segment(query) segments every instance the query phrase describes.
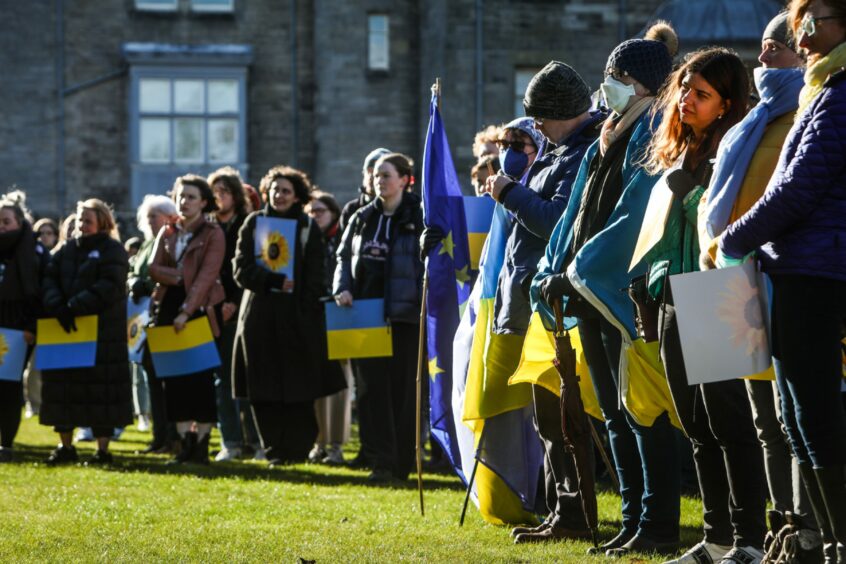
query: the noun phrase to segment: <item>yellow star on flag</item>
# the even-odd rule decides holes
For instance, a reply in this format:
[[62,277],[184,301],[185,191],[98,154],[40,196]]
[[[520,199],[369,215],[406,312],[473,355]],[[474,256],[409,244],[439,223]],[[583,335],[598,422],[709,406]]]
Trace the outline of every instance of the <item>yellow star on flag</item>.
[[430,377],[433,381],[437,375],[446,371],[437,366],[437,356],[436,356],[428,361],[428,371]]
[[450,258],[454,258],[454,249],[455,245],[453,241],[452,234],[451,230],[447,235],[442,242],[442,247],[438,254],[449,254]]
[[470,281],[470,276],[468,272],[469,265],[465,265],[461,270],[455,270],[456,278],[457,282],[458,282],[463,286]]

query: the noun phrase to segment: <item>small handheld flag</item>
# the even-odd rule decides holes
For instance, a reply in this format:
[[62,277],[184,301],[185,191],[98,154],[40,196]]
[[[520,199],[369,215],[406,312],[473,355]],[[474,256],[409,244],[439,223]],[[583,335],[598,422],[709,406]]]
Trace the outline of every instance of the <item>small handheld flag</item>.
[[37,344],[35,354],[35,367],[40,370],[45,370],[89,367],[94,366],[96,357],[98,326],[97,316],[92,315],[74,318],[77,330],[67,333],[55,318],[47,319],[39,319],[37,323]]
[[172,326],[151,327],[147,329],[147,338],[153,364],[157,377],[175,377],[188,375],[221,366],[221,360],[211,330],[207,316],[199,318],[189,321],[181,332],[177,333]]
[[150,317],[149,313],[150,301],[150,297],[145,297],[140,300],[136,304],[130,297],[127,301],[127,340],[129,360],[136,363],[141,363],[143,352],[143,346],[146,341],[146,333],[145,329],[149,321]]
[[464,209],[467,222],[467,228],[470,257],[470,265],[472,270],[478,270],[481,254],[491,226],[495,206],[496,202],[491,197],[485,196],[480,197],[472,196],[464,196]]
[[22,381],[22,376],[27,348],[23,331],[4,328],[0,328],[0,380],[18,382]]
[[328,350],[329,360],[353,358],[386,357],[392,356],[392,344],[390,328],[384,318],[384,299],[379,299],[355,300],[351,307],[342,307],[332,303],[327,303],[325,309]]
[[261,265],[272,272],[286,275],[288,279],[293,279],[295,254],[294,249],[297,225],[296,220],[260,216],[256,220],[256,227],[254,233],[254,247],[255,255]]

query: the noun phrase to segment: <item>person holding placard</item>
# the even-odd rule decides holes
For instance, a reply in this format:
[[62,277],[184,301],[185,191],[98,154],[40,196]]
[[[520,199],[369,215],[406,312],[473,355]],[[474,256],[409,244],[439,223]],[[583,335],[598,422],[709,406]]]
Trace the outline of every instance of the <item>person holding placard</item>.
[[266,201],[265,208],[249,215],[240,230],[233,265],[234,280],[243,290],[233,355],[233,389],[236,397],[249,399],[266,457],[272,466],[304,462],[317,437],[318,427],[314,409],[314,399],[343,389],[343,381],[331,383],[321,368],[327,357],[322,305],[319,300],[325,293],[323,240],[320,228],[302,209],[310,201],[311,183],[304,172],[285,166],[273,167],[261,180],[260,190]]
[[385,302],[385,315],[391,327],[393,357],[354,359],[353,366],[356,383],[361,451],[359,458],[372,469],[369,481],[377,483],[406,479],[414,464],[415,442],[415,381],[417,368],[420,304],[422,293],[423,265],[420,259],[419,238],[423,230],[421,198],[409,190],[413,176],[413,163],[409,157],[398,153],[381,156],[374,167],[377,198],[354,213],[344,232],[337,255],[338,263],[334,274],[333,291],[337,305],[350,307],[355,299],[382,298]]
[[662,115],[660,124],[648,150],[646,166],[651,173],[664,173],[655,189],[670,191],[671,203],[662,237],[644,256],[648,265],[647,290],[652,299],[662,303],[659,316],[660,351],[674,405],[683,429],[691,441],[704,508],[705,538],[675,561],[684,564],[705,561],[755,562],[761,560],[765,531],[765,506],[766,496],[762,450],[758,440],[745,387],[740,379],[689,386],[682,353],[676,312],[668,279],[670,275],[699,270],[699,249],[697,225],[697,205],[709,182],[718,145],[727,131],[745,116],[749,100],[749,82],[745,66],[735,52],[722,48],[708,48],[691,53],[671,76],[656,106],[656,115]]
[[[36,240],[25,205],[25,194],[20,191],[13,191],[0,198],[0,330],[2,337],[0,348],[0,361],[15,373],[0,376],[0,463],[13,461],[13,443],[20,424],[23,399],[22,375],[25,362],[35,341],[36,319],[40,309],[39,257],[36,251]],[[11,365],[13,358],[22,360],[18,365]],[[16,345],[26,350],[11,350]],[[22,339],[17,334],[22,332]]]
[[[220,335],[219,323],[214,307],[224,299],[224,292],[219,276],[225,252],[224,232],[215,224],[207,221],[205,215],[216,209],[214,195],[205,178],[189,174],[176,179],[172,195],[178,209],[178,216],[159,231],[149,269],[151,279],[157,283],[152,297],[154,304],[153,326],[172,326],[177,334],[184,330],[188,321],[206,316],[214,338]],[[168,463],[177,464],[188,463],[209,464],[208,449],[211,430],[217,419],[213,368],[193,372],[187,367],[184,374],[168,375],[164,384],[166,414],[168,421],[175,423],[181,442],[181,451]]]
[[846,122],[846,3],[842,0],[792,0],[789,9],[791,26],[799,48],[807,53],[807,64],[798,110],[765,193],[747,213],[729,225],[718,241],[717,267],[737,264],[754,252],[772,281],[772,345],[777,384],[781,395],[783,421],[795,456],[804,468],[803,478],[823,537],[826,562],[846,562],[846,417],[841,396],[842,376],[841,342],[846,310]]
[[97,198],[78,203],[76,214],[76,228],[73,235],[55,253],[48,264],[43,282],[43,304],[46,316],[56,318],[66,334],[76,333],[76,317],[96,316],[96,354],[94,363],[89,367],[42,369],[42,408],[40,414],[40,424],[54,426],[62,442],[45,461],[51,465],[78,461],[78,455],[72,443],[73,427],[91,427],[99,448],[87,464],[109,464],[114,459],[107,449],[115,428],[129,426],[133,421],[133,408],[127,344],[126,284],[128,269],[127,254],[119,240],[116,224],[109,206]]

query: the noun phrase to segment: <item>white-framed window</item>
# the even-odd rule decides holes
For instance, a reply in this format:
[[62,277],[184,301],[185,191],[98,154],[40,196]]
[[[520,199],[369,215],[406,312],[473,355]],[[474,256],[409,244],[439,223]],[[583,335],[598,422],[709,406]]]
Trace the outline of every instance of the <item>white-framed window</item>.
[[368,15],[368,70],[383,71],[389,70],[390,66],[390,35],[389,31],[390,23],[390,17],[386,14],[380,14],[372,13]]
[[241,84],[238,77],[168,76],[164,73],[146,75],[137,78],[137,115],[138,131],[137,144],[138,162],[142,164],[232,164],[240,161],[241,109],[243,105]]
[[520,117],[525,116],[525,111],[523,105],[523,99],[529,83],[536,73],[542,69],[540,67],[534,68],[521,67],[515,69],[514,80],[514,117]]
[[176,12],[178,8],[178,0],[135,0],[135,8],[140,11]]
[[191,9],[196,12],[217,13],[231,13],[234,9],[234,0],[191,0]]

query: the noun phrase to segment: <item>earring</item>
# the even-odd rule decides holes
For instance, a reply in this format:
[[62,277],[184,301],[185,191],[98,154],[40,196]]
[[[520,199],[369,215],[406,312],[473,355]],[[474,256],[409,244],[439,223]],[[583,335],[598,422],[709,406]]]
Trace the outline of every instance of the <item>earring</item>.
[[723,114],[719,114],[717,117],[718,120],[723,118]]

